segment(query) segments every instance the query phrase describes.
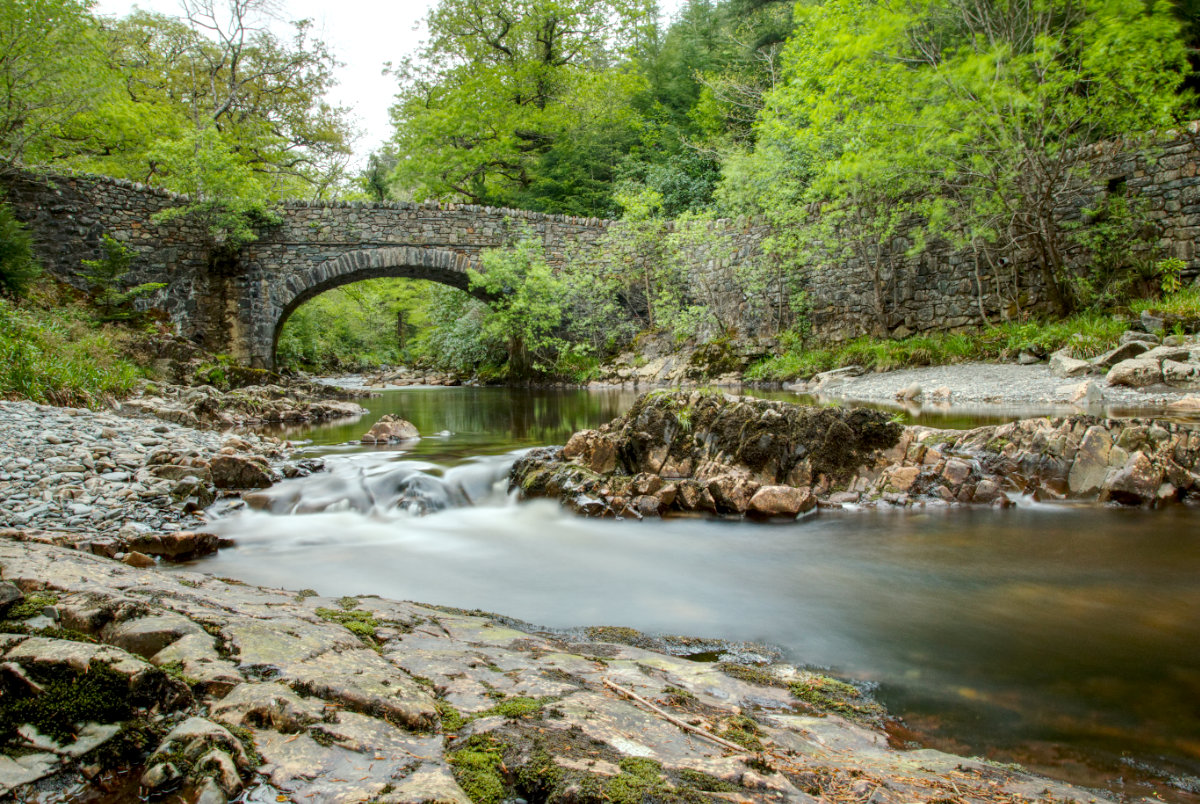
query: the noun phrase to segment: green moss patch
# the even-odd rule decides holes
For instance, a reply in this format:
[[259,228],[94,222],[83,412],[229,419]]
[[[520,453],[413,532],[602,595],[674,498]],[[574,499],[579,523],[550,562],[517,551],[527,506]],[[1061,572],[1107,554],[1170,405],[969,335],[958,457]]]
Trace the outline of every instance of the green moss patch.
[[370,612],[358,610],[334,609],[321,607],[316,609],[316,615],[330,622],[338,623],[357,636],[370,647],[376,647],[378,643],[376,630],[381,624]]
[[5,613],[6,620],[25,620],[41,615],[43,610],[47,606],[57,604],[58,596],[48,593],[36,592],[27,596],[19,602],[12,605]]
[[854,720],[865,722],[880,722],[886,717],[886,710],[879,704],[871,699],[860,689],[849,683],[818,674],[808,674],[804,678],[793,681],[788,685],[792,696],[821,711],[835,712]]
[[47,670],[28,671],[42,687],[40,695],[17,687],[20,682],[13,682],[0,698],[0,744],[7,743],[17,736],[17,729],[24,724],[31,724],[40,732],[61,743],[74,742],[77,724],[90,721],[110,723],[131,719],[133,708],[128,679],[105,664],[95,663],[85,673],[77,674],[69,670],[56,670],[51,676]]

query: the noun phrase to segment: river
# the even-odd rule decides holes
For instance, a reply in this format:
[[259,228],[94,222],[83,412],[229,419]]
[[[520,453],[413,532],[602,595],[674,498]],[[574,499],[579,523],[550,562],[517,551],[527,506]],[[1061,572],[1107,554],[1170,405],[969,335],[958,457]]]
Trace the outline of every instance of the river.
[[[358,421],[314,426],[287,436],[308,441],[307,453],[325,458],[330,472],[277,485],[274,511],[231,512],[213,527],[238,545],[184,568],[271,586],[315,589],[326,595],[367,594],[497,612],[551,628],[620,624],[653,633],[758,641],[778,648],[787,661],[822,668],[875,685],[876,696],[899,718],[891,738],[1025,765],[1048,775],[1133,796],[1155,793],[1176,802],[1200,803],[1200,510],[1182,507],[1153,511],[1026,502],[1011,510],[931,509],[828,512],[795,523],[759,524],[711,518],[636,522],[578,519],[546,500],[516,505],[506,493],[504,475],[517,449],[563,442],[572,432],[610,420],[633,402],[633,393],[417,387],[392,391],[366,403],[372,412]],[[425,437],[414,444],[369,449],[354,442],[379,415],[391,412],[413,421]],[[930,424],[972,427],[980,415],[950,412]],[[999,419],[1033,411],[994,413]]]

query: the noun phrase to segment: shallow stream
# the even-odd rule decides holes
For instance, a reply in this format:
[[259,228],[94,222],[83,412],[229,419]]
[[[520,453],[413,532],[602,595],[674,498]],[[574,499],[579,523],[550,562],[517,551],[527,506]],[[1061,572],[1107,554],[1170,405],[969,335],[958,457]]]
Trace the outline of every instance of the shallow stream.
[[[273,512],[242,512],[223,518],[214,527],[239,545],[186,568],[290,589],[313,588],[327,595],[366,594],[493,611],[552,628],[618,624],[656,633],[759,641],[779,647],[785,658],[878,685],[875,694],[902,720],[892,738],[1022,764],[1053,776],[1134,796],[1156,792],[1177,802],[1200,802],[1200,512],[1182,507],[1153,511],[1025,503],[1011,510],[937,509],[825,512],[799,522],[767,525],[725,520],[610,521],[576,518],[546,500],[517,505],[506,495],[506,469],[519,449],[563,442],[572,432],[610,420],[633,402],[633,392],[412,388],[386,392],[360,421],[307,428],[287,437],[310,440],[309,454],[325,456],[330,472],[277,485]],[[412,420],[426,437],[413,444],[379,449],[353,444],[378,416],[391,412]],[[951,410],[929,425],[966,427],[989,422]],[[1025,409],[1003,411],[992,420],[1041,413]]]

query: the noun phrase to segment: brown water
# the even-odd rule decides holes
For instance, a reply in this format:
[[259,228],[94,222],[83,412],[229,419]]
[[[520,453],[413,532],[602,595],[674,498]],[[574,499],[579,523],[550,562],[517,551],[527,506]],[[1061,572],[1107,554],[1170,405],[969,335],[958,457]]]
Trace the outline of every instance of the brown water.
[[[1153,511],[1026,503],[1007,511],[960,509],[847,511],[780,525],[688,519],[636,523],[578,519],[546,501],[516,505],[507,498],[503,479],[514,449],[563,442],[571,432],[609,420],[633,402],[633,393],[488,389],[405,389],[371,401],[372,414],[359,421],[311,428],[304,434],[329,462],[330,472],[281,486],[314,513],[246,513],[226,518],[216,528],[240,544],[191,568],[262,584],[313,588],[330,595],[365,593],[494,611],[550,627],[625,625],[648,631],[766,642],[780,647],[789,661],[828,668],[878,685],[877,696],[903,719],[893,737],[1028,766],[1054,776],[1137,796],[1158,790],[1165,799],[1200,802],[1200,510],[1182,507]],[[429,435],[413,445],[376,450],[348,444],[386,411],[403,415]],[[970,414],[958,426],[983,423]]]

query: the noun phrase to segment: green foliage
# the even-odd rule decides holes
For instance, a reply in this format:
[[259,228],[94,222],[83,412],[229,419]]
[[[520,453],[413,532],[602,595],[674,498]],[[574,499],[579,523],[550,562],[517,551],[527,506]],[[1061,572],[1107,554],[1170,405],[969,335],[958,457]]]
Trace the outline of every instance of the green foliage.
[[0,396],[7,398],[22,398],[49,404],[95,407],[112,398],[125,396],[132,391],[140,374],[139,368],[122,357],[117,346],[117,335],[113,330],[97,328],[82,309],[69,307],[46,312],[32,307],[19,308],[0,298]]
[[[1166,3],[1145,4],[1134,0],[1052,0],[1049,4],[983,3],[972,0],[931,0],[916,5],[858,0],[834,0],[802,8],[798,29],[784,50],[784,79],[768,94],[753,154],[727,163],[723,201],[760,208],[778,227],[771,249],[797,267],[855,258],[874,279],[878,330],[886,329],[885,284],[896,268],[895,258],[920,248],[934,235],[981,258],[1030,262],[1064,312],[1072,306],[1066,238],[1055,217],[1058,209],[1088,200],[1084,146],[1101,138],[1172,124],[1187,98],[1177,91],[1188,70],[1177,24]],[[812,216],[801,202],[821,203],[820,215]]]
[[250,165],[241,158],[213,126],[191,129],[176,139],[156,141],[149,156],[157,165],[168,187],[189,197],[189,203],[164,210],[152,218],[159,223],[186,217],[196,220],[206,229],[211,245],[219,252],[232,253],[258,238],[257,228],[280,223],[280,217],[266,208],[267,193]]
[[181,20],[139,10],[120,20],[95,19],[88,3],[72,0],[10,0],[0,8],[0,165],[53,164],[148,182],[193,195],[188,205],[164,215],[196,215],[208,229],[217,249],[232,249],[253,239],[254,227],[269,221],[264,202],[281,197],[328,194],[341,181],[351,133],[346,111],[323,100],[333,81],[334,60],[321,42],[311,39],[309,22],[298,21],[291,41],[283,41],[262,24],[273,12],[269,0],[185,1]]
[[466,293],[428,282],[402,279],[379,279],[360,282],[327,291],[295,310],[282,327],[277,344],[277,360],[281,366],[312,371],[362,370],[373,367],[411,362],[419,357],[416,343],[431,317],[435,317],[439,296],[444,290],[467,299]]
[[10,206],[0,203],[0,295],[18,298],[24,295],[30,284],[42,272],[32,254],[32,237],[22,223],[16,219]]
[[133,307],[133,302],[166,286],[165,283],[144,283],[123,289],[123,282],[130,269],[133,253],[121,242],[106,234],[102,238],[101,246],[104,256],[98,260],[82,260],[83,269],[82,276],[88,284],[98,321],[105,322],[135,319],[137,313]]
[[[391,110],[400,160],[392,183],[415,194],[416,199],[458,198],[480,203],[510,204],[520,197],[526,204],[551,211],[581,211],[578,198],[594,196],[598,168],[601,184],[617,160],[613,144],[632,123],[630,99],[641,83],[636,73],[618,68],[617,56],[635,40],[640,26],[647,22],[646,9],[638,0],[525,0],[516,4],[499,0],[441,0],[427,18],[429,37],[416,58],[406,60],[394,70],[401,84],[397,103]],[[582,205],[594,210],[595,200]]]
[[77,116],[103,102],[115,85],[102,66],[102,50],[95,21],[88,12],[89,4],[78,0],[5,0],[0,6],[0,120],[0,168],[41,161],[58,149],[64,128],[70,126]]
[[1064,225],[1070,236],[1084,251],[1084,268],[1070,274],[1067,286],[1072,295],[1073,306],[1080,309],[1106,310],[1116,307],[1133,298],[1156,294],[1161,287],[1162,279],[1153,241],[1156,233],[1146,214],[1144,202],[1119,195],[1109,195],[1091,208],[1085,209],[1083,219]]
[[1170,293],[1158,300],[1136,300],[1131,305],[1131,310],[1136,316],[1145,311],[1153,311],[1181,317],[1190,320],[1200,320],[1200,286],[1193,285],[1183,288],[1175,293]]
[[483,337],[506,342],[508,347],[508,376],[518,379],[549,372],[564,343],[555,333],[562,320],[564,307],[564,286],[546,263],[540,241],[526,235],[511,249],[486,250],[481,259],[483,271],[469,271],[471,289],[480,289],[489,295],[489,314],[483,322],[482,332]]

